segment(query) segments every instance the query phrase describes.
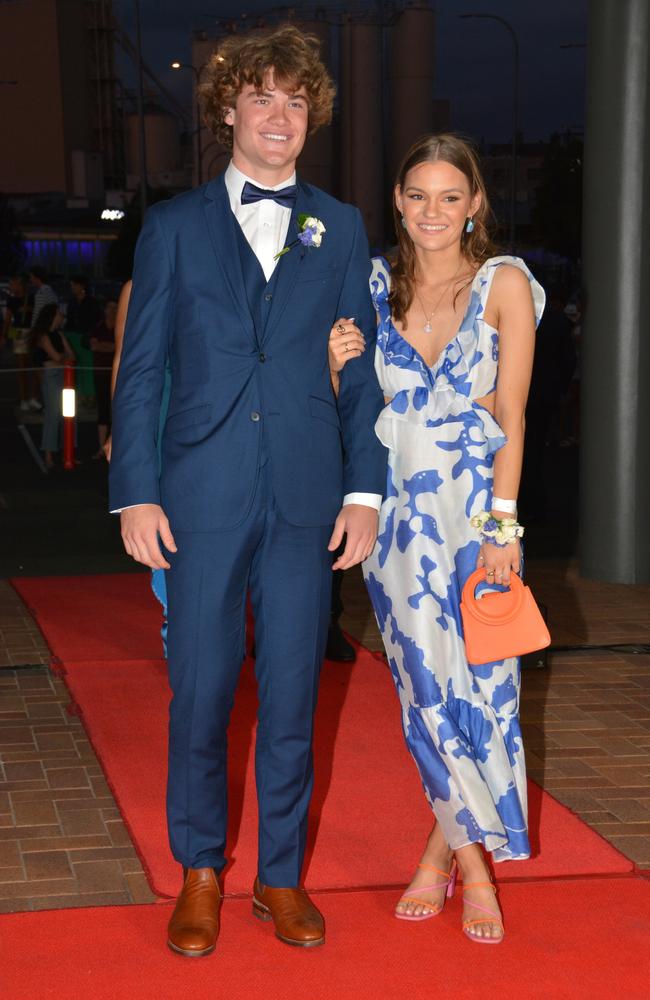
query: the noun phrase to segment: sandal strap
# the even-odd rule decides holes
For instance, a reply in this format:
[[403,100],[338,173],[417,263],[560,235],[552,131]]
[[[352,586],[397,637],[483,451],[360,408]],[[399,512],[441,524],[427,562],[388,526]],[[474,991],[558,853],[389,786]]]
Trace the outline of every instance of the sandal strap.
[[397,906],[405,904],[411,904],[420,906],[424,906],[437,913],[441,908],[439,905],[430,903],[422,900],[406,896],[402,896],[398,901]]
[[425,886],[410,888],[407,891],[411,893],[418,893],[438,890],[447,887],[448,883],[447,881]]
[[[479,905],[474,903],[468,902],[467,906],[468,905],[484,913],[488,914],[493,917],[498,921],[500,921],[500,914],[488,908]],[[485,922],[484,920],[479,922]]]
[[432,871],[444,877],[448,882],[451,877],[453,870],[453,864],[452,869],[448,872],[438,869],[434,866],[423,863],[419,863],[417,867],[425,870]]
[[[475,925],[489,923],[484,919],[464,920],[462,925],[464,928]],[[504,933],[505,930],[504,926],[500,919],[496,919],[491,921],[499,926]]]
[[480,888],[489,888],[496,893],[496,886],[491,882],[476,882],[474,883],[463,884],[463,892],[469,889]]

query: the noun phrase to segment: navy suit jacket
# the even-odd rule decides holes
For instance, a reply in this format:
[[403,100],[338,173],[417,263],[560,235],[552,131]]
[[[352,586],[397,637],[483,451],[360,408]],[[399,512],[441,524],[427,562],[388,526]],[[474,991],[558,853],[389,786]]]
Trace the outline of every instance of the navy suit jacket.
[[[320,219],[326,228],[320,248],[295,246],[279,260],[264,328],[257,325],[246,298],[236,228],[222,175],[206,185],[149,208],[138,243],[131,298],[113,409],[113,445],[110,469],[110,509],[144,503],[161,504],[174,530],[211,531],[234,527],[245,519],[254,495],[263,440],[278,509],[286,520],[301,527],[332,524],[345,494],[355,492],[384,493],[387,454],[374,433],[374,422],[384,402],[373,369],[376,323],[368,285],[370,270],[368,247],[359,211],[300,181],[286,242],[298,235],[296,217],[302,212]],[[337,401],[331,387],[328,360],[328,337],[333,322],[340,316],[353,317],[366,338],[366,353],[344,366]],[[161,443],[162,462],[157,454],[159,414],[166,363],[171,368],[171,397]]]

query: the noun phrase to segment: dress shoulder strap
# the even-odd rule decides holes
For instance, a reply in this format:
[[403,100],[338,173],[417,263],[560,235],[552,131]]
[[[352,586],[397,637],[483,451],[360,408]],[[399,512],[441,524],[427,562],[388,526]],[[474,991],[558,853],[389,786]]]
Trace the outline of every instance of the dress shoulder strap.
[[385,258],[380,256],[372,258],[372,269],[370,279],[370,290],[374,305],[376,310],[381,313],[387,305],[388,296],[390,292],[390,267]]
[[540,322],[544,309],[546,298],[544,290],[534,277],[522,258],[509,255],[503,255],[490,258],[482,265],[475,277],[482,305],[485,307],[494,276],[498,267],[504,265],[509,265],[517,268],[523,272],[529,280],[534,309],[536,327]]

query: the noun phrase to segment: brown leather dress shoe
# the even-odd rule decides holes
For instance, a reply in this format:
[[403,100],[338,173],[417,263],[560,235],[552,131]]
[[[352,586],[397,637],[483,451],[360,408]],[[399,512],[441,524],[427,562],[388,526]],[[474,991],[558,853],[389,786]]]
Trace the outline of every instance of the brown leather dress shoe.
[[297,888],[275,888],[264,886],[257,878],[254,885],[253,904],[253,914],[262,921],[273,920],[277,937],[285,943],[302,947],[310,947],[322,944],[325,940],[325,927],[322,915],[310,900],[305,890]]
[[215,949],[220,927],[220,911],[222,899],[218,880],[212,867],[211,868],[187,869],[184,884],[168,926],[168,945],[174,952],[189,957],[201,957],[212,953]]

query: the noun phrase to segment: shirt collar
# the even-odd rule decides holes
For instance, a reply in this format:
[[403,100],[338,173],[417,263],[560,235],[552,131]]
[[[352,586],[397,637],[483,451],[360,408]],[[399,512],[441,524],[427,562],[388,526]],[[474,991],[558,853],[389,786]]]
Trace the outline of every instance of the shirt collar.
[[277,185],[269,185],[260,183],[259,181],[245,174],[237,168],[231,160],[225,172],[224,179],[232,210],[235,211],[235,206],[241,207],[241,196],[244,185],[247,181],[257,186],[270,190],[279,190],[285,187],[296,183],[296,173],[295,171],[287,178]]

